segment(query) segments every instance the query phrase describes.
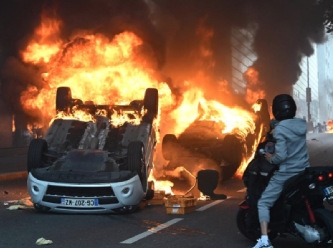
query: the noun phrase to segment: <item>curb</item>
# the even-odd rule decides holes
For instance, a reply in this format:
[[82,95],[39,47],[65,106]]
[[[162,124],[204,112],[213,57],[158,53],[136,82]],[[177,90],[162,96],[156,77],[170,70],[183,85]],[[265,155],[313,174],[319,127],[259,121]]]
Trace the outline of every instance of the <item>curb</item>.
[[26,171],[21,171],[17,172],[9,173],[0,174],[0,181],[6,181],[18,179],[22,179],[27,178],[28,174]]

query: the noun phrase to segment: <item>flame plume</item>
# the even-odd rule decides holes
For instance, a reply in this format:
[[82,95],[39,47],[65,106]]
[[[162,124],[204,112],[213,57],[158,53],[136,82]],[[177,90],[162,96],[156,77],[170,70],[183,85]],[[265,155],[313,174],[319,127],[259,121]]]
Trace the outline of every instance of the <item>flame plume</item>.
[[[40,26],[35,29],[35,33],[25,49],[21,51],[21,57],[24,63],[33,65],[41,69],[42,86],[29,86],[21,95],[21,103],[25,111],[37,115],[41,123],[35,125],[48,124],[55,116],[55,96],[57,87],[66,86],[71,88],[74,99],[80,99],[84,101],[92,101],[96,104],[126,104],[135,99],[141,99],[146,88],[157,88],[159,92],[160,115],[159,120],[163,126],[164,132],[169,132],[179,135],[195,120],[214,120],[220,127],[222,133],[236,133],[244,139],[255,131],[255,117],[253,113],[238,107],[230,108],[215,100],[209,100],[205,98],[204,89],[197,87],[190,87],[184,90],[182,97],[176,100],[167,82],[161,80],[155,64],[151,58],[146,45],[141,38],[132,32],[124,31],[110,38],[102,34],[85,31],[77,32],[66,42],[60,38],[60,30],[63,23],[54,15],[50,17],[44,14]],[[66,116],[70,118],[75,118],[83,120],[94,120],[84,112],[73,109],[73,116]],[[165,162],[160,158],[159,149],[154,166],[162,167]],[[113,116],[114,126],[125,121]],[[61,114],[56,117],[67,118]],[[184,85],[193,85],[190,81]],[[205,54],[209,55],[208,49]]]

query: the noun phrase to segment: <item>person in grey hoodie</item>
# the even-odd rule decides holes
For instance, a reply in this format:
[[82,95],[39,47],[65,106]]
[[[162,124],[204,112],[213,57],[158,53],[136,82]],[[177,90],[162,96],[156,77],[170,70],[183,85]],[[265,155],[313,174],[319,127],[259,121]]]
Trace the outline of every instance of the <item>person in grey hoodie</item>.
[[283,189],[284,183],[290,178],[305,170],[305,168],[310,166],[309,162],[309,158],[306,141],[307,125],[305,119],[295,118],[296,108],[296,104],[293,98],[287,94],[280,94],[273,99],[272,110],[274,117],[278,122],[275,127],[273,132],[273,136],[276,142],[275,145],[275,151],[273,154],[268,152],[265,153],[266,160],[273,164],[278,165],[278,170],[275,171],[268,184],[261,196],[258,202],[258,212],[262,236],[261,237],[253,248],[273,248],[273,247],[268,237],[268,224],[270,220],[270,209],[274,204],[280,195]]

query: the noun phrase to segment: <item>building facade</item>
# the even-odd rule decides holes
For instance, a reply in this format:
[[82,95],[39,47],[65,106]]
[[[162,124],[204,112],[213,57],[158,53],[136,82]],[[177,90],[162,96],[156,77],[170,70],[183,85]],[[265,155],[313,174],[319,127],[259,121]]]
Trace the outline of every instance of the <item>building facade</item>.
[[253,52],[252,45],[254,38],[255,31],[255,27],[247,29],[233,28],[232,27],[230,40],[232,49],[231,50],[232,77],[232,86],[236,93],[241,94],[246,94],[246,83],[244,79],[244,74],[253,64],[257,58],[256,54]]
[[[332,58],[333,54],[333,35],[328,35],[327,41],[322,44],[317,45],[313,44],[314,52],[310,57],[304,57],[300,64],[302,72],[298,80],[292,87],[292,93],[298,107],[296,116],[304,119],[308,122],[309,128],[318,126],[318,123],[322,123],[333,119],[333,62]],[[252,44],[255,32],[255,28],[247,29],[241,29],[233,28],[231,34],[230,40],[232,48],[232,54],[231,58],[232,68],[232,84],[235,91],[240,94],[245,94],[246,82],[244,79],[244,74],[257,58],[252,48]]]
[[[302,116],[308,121],[313,122],[314,131],[318,131],[319,126],[333,119],[333,64],[332,60],[333,50],[333,38],[332,34],[328,34],[326,42],[314,46],[314,54],[309,57],[303,58],[301,65],[302,74],[296,83],[293,88],[293,93],[297,101],[300,116]],[[306,91],[311,92],[310,94]]]
[[296,102],[297,106],[297,117],[303,118],[314,125],[315,125],[320,121],[319,116],[319,92],[318,94],[319,85],[318,72],[317,47],[318,46],[314,45],[314,52],[312,56],[303,58],[300,65],[302,72],[297,82],[293,86],[293,96]]
[[333,34],[327,35],[327,41],[324,43],[317,46],[318,54],[318,72],[319,88],[318,92],[320,101],[319,104],[320,113],[319,114],[319,121],[321,122],[333,119],[333,63],[332,59],[333,53]]

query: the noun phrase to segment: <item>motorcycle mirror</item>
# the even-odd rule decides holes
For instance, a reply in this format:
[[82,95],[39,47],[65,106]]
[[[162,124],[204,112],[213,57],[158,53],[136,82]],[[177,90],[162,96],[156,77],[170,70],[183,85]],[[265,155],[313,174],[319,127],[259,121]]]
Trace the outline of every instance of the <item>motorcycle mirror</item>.
[[218,184],[219,179],[219,175],[218,171],[214,170],[200,170],[197,175],[197,179],[198,187],[199,191],[208,196],[212,199],[214,200],[219,199],[226,199],[226,195],[222,194],[215,194],[214,191],[216,188]]

